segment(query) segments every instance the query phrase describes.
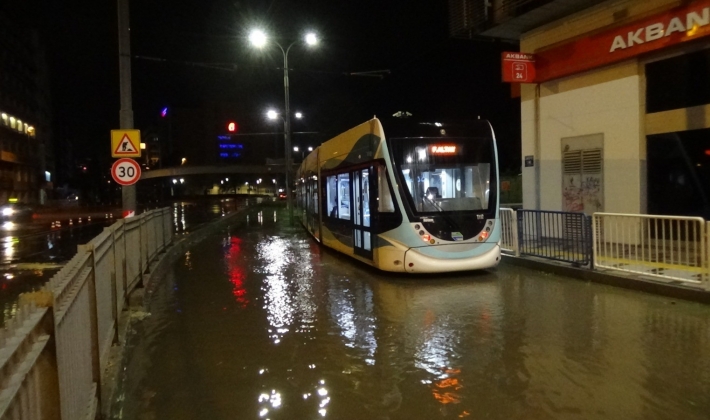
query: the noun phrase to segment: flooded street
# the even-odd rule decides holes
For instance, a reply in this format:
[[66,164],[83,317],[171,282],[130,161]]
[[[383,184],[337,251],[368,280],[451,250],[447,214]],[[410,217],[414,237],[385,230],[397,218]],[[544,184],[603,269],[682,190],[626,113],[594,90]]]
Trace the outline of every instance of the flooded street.
[[199,244],[179,260],[153,297],[149,316],[136,324],[136,332],[129,338],[126,377],[111,408],[115,419],[458,419],[708,419],[710,408],[710,307],[702,305],[569,279],[504,264],[488,272],[422,277],[400,276],[379,272],[319,246],[298,227],[287,227],[284,210],[266,207],[243,216],[229,228]]
[[[108,227],[117,221],[110,213],[93,212],[93,221],[84,214],[83,221],[71,213],[58,214],[53,218],[46,217],[26,223],[12,223],[1,226],[0,245],[0,326],[14,315],[18,308],[18,296],[22,293],[38,290],[76,254],[78,245],[87,243]],[[174,235],[180,236],[195,231],[208,223],[229,213],[246,204],[246,199],[222,198],[211,198],[188,201],[178,201],[168,204],[172,209]],[[61,221],[62,225],[54,226],[54,219]]]

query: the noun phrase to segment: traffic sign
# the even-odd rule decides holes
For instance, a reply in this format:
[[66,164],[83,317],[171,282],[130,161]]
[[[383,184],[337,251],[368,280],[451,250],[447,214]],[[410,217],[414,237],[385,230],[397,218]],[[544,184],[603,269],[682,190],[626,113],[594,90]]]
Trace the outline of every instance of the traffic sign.
[[113,163],[111,172],[113,178],[118,184],[126,186],[134,184],[137,182],[141,175],[141,170],[139,165],[135,160],[128,158],[122,158]]
[[141,157],[140,142],[140,130],[111,130],[111,143],[112,157]]

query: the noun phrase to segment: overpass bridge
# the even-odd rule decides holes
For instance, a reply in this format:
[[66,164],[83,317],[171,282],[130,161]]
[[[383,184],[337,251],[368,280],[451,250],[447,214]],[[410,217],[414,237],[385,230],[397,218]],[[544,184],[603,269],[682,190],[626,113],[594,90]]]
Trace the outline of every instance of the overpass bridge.
[[[160,178],[181,177],[193,175],[228,174],[252,174],[257,175],[280,174],[285,173],[285,165],[281,164],[254,165],[233,164],[235,165],[212,165],[190,166],[181,166],[157,169],[152,169],[148,171],[143,171],[139,180],[155,179]],[[294,162],[294,166],[298,163]]]

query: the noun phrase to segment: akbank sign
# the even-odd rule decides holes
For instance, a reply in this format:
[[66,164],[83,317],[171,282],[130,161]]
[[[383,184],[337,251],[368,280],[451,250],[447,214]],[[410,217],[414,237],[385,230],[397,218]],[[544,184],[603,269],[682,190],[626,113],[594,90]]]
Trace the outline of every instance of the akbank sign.
[[535,84],[570,75],[617,62],[640,55],[701,38],[710,35],[710,0],[697,0],[671,9],[663,13],[636,21],[627,25],[594,34],[535,54]]
[[626,49],[638,45],[659,40],[665,37],[669,37],[676,33],[685,35],[691,32],[696,32],[701,28],[710,24],[710,7],[704,7],[700,13],[693,11],[686,14],[682,20],[681,17],[673,17],[666,21],[661,21],[630,31],[625,35],[618,35],[614,38],[609,52],[613,52],[620,49]]

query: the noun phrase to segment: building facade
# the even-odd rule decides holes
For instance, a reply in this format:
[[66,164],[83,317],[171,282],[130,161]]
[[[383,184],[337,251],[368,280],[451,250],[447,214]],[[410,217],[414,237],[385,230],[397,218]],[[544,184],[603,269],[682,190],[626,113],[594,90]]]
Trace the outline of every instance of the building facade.
[[[710,0],[612,0],[600,2],[549,1],[493,1],[486,10],[488,16],[467,32],[459,29],[459,36],[492,36],[519,41],[519,51],[533,55],[533,80],[520,86],[521,104],[523,199],[525,208],[570,211],[681,215],[710,217]],[[515,12],[509,5],[527,3],[527,11]],[[500,13],[507,6],[513,13]]]
[[51,114],[47,68],[42,44],[38,32],[29,25],[30,20],[21,6],[3,4],[0,8],[0,203],[15,201],[27,203],[42,203],[46,197],[46,192],[52,187],[53,161],[50,132]]

